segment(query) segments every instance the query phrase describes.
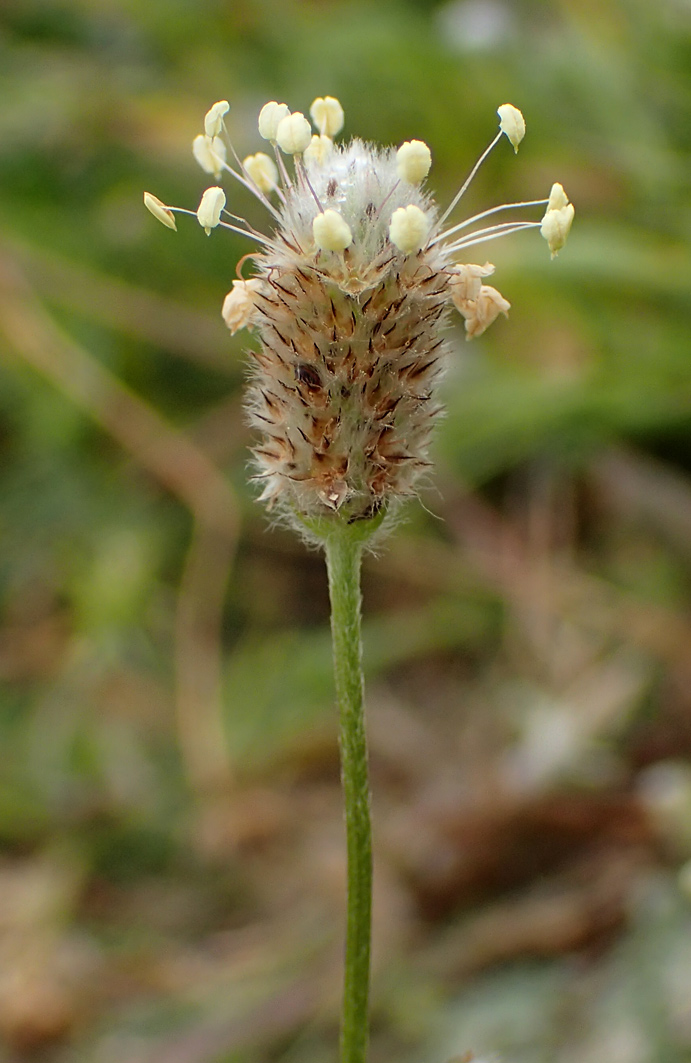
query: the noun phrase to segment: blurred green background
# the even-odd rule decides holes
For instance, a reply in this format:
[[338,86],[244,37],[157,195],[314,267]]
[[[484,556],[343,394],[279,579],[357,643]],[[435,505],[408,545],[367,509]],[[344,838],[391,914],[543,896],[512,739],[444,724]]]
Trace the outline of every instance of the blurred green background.
[[[320,558],[267,518],[246,483],[249,438],[242,415],[244,333],[231,339],[218,312],[246,244],[181,219],[177,236],[154,222],[140,202],[146,188],[168,203],[195,208],[206,182],[189,149],[210,104],[230,100],[229,128],[240,156],[261,149],[255,116],[269,98],[306,112],[315,95],[336,94],[346,110],[346,133],[390,144],[421,137],[433,148],[432,186],[447,203],[496,129],[496,106],[508,100],[523,110],[529,130],[517,157],[502,143],[468,192],[466,214],[506,200],[539,198],[560,180],[577,207],[571,240],[555,262],[534,232],[486,249],[512,313],[470,346],[458,328],[431,481],[365,572],[365,621],[377,872],[372,1060],[443,1061],[468,1052],[513,1063],[680,1063],[691,1060],[691,354],[689,327],[691,279],[691,7],[687,0],[386,0],[377,4],[344,0],[9,0],[0,16],[0,1063],[313,1063],[336,1055],[344,862],[325,579]],[[260,206],[233,188],[229,206],[263,228]]]

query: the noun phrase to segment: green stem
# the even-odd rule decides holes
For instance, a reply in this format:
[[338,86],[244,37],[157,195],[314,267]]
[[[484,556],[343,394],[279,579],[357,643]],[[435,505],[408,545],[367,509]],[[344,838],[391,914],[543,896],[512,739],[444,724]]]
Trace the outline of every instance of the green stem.
[[362,670],[360,568],[363,541],[354,528],[345,525],[334,530],[325,543],[331,605],[331,618],[335,679],[340,716],[341,771],[344,794],[347,846],[347,914],[344,985],[341,1036],[341,1063],[365,1063],[368,1037],[372,878],[372,857],[367,745],[364,718],[364,687]]

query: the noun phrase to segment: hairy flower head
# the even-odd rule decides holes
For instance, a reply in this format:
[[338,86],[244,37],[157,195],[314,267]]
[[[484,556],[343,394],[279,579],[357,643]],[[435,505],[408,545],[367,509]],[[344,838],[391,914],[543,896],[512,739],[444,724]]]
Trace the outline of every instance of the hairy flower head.
[[[209,110],[195,156],[205,169],[213,162],[259,198],[272,217],[272,235],[263,235],[235,213],[225,212],[225,193],[218,185],[205,191],[196,214],[207,234],[215,227],[231,229],[260,245],[247,256],[254,264],[253,277],[235,280],[223,303],[223,318],[231,333],[250,327],[259,341],[251,354],[247,405],[250,421],[260,437],[253,451],[261,500],[302,522],[317,518],[354,521],[374,516],[413,492],[429,465],[428,443],[441,412],[437,389],[450,353],[445,330],[452,308],[462,316],[468,340],[481,335],[511,305],[497,289],[484,283],[495,267],[464,261],[468,248],[518,230],[539,228],[555,255],[565,240],[574,212],[560,185],[553,186],[549,199],[489,208],[473,218],[444,226],[484,159],[505,135],[516,150],[526,130],[522,114],[510,103],[499,107],[500,128],[447,209],[441,215],[424,183],[431,166],[431,151],[421,140],[406,141],[398,150],[366,144],[356,139],[342,145],[332,140],[344,125],[340,101],[328,96],[317,98],[309,108],[317,133],[303,114],[273,100],[259,112],[259,133],[276,148],[276,163],[262,152],[248,156],[236,171],[216,145],[227,109],[223,100]],[[526,220],[485,223],[493,214],[543,205],[547,208],[542,222]],[[147,206],[164,225],[174,227],[173,209],[148,194]],[[294,157],[289,174],[281,152]]]

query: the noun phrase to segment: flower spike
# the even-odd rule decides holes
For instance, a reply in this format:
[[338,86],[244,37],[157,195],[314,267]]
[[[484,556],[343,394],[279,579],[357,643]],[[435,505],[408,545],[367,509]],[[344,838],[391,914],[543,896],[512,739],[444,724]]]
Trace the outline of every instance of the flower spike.
[[[208,235],[217,226],[256,241],[259,247],[248,256],[254,264],[254,277],[234,280],[223,302],[222,317],[232,335],[243,328],[253,330],[259,347],[252,358],[248,394],[249,419],[259,437],[253,453],[261,499],[301,525],[313,520],[365,521],[413,493],[429,465],[428,443],[440,411],[436,388],[451,351],[444,329],[451,310],[461,316],[467,340],[480,337],[511,304],[497,288],[486,283],[495,266],[465,260],[470,248],[524,230],[540,230],[554,256],[564,245],[575,211],[561,185],[554,183],[547,198],[492,206],[444,228],[484,160],[505,135],[516,151],[526,131],[522,113],[510,103],[498,107],[500,125],[446,209],[440,213],[424,186],[433,157],[422,140],[407,140],[395,150],[353,140],[346,144],[333,143],[344,122],[339,101],[329,96],[314,99],[310,111],[317,133],[303,113],[271,100],[259,112],[259,134],[274,147],[275,159],[260,151],[241,160],[225,137],[225,101],[218,101],[205,117],[205,132],[194,140],[193,151],[198,163],[217,180],[226,172],[261,202],[273,220],[268,236],[226,209],[226,195],[218,184],[204,191],[195,216]],[[163,225],[175,229],[174,209],[147,193],[146,206]],[[543,208],[543,220],[534,220],[534,208]]]

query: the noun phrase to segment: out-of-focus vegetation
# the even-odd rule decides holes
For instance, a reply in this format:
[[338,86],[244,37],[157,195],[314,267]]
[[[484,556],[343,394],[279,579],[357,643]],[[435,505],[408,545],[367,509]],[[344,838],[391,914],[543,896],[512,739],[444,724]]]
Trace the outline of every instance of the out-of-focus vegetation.
[[[218,310],[246,245],[182,219],[177,236],[154,222],[140,204],[143,188],[193,209],[206,182],[188,150],[212,101],[228,98],[233,141],[241,155],[260,149],[255,115],[268,98],[305,110],[316,95],[337,94],[346,109],[346,133],[393,143],[419,136],[433,147],[432,184],[447,202],[495,130],[495,108],[507,99],[523,109],[529,130],[517,160],[506,144],[490,158],[468,194],[466,213],[509,199],[535,199],[559,179],[578,209],[570,243],[555,262],[533,232],[487,248],[513,312],[472,346],[459,337],[431,484],[364,575],[377,875],[372,1060],[440,1061],[469,1050],[518,1063],[680,1063],[691,1059],[691,421],[691,168],[691,8],[686,0],[481,0],[357,2],[353,0],[15,0],[0,11],[0,674],[0,1063],[59,1063],[310,1063],[335,1056],[344,860],[322,560],[267,520],[246,484],[247,436],[241,409],[244,341],[225,332]],[[234,189],[231,208],[264,225],[258,206]]]

